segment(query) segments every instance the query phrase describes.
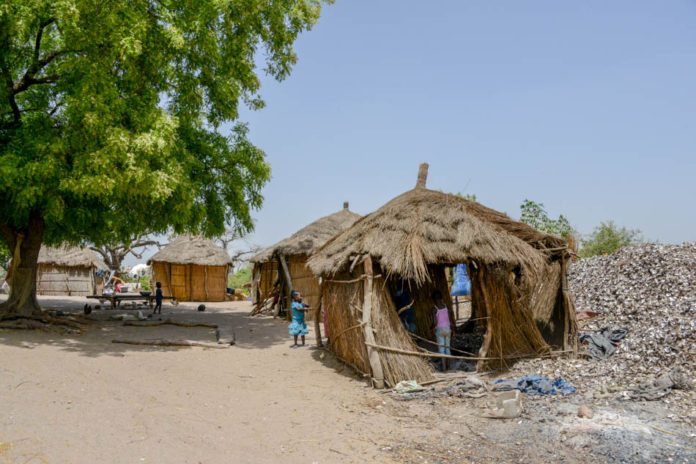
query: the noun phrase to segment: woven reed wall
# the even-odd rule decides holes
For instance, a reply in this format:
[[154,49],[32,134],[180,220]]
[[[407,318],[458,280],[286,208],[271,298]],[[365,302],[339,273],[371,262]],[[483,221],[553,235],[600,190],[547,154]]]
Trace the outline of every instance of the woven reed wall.
[[[377,345],[406,350],[416,352],[418,348],[404,328],[397,314],[395,305],[388,285],[383,278],[376,278],[373,283],[372,302],[372,325],[375,330],[374,336]],[[402,380],[416,380],[420,382],[433,379],[432,371],[426,358],[378,350],[381,362],[384,378],[387,382],[392,387]]]
[[153,271],[153,281],[162,283],[163,296],[172,296],[181,301],[224,301],[226,292],[228,266],[205,266],[177,264],[172,263],[154,262],[152,267]]
[[336,283],[331,280],[353,280],[361,274],[355,272],[351,274],[346,272],[338,274],[331,279],[323,282],[323,308],[327,317],[327,323],[331,337],[330,349],[342,359],[352,364],[363,373],[371,373],[366,349],[360,324],[363,301],[363,280],[352,283]]
[[37,272],[37,294],[48,296],[85,296],[95,294],[95,277],[93,268],[83,267],[75,267],[57,266],[46,264],[39,264]]
[[478,368],[504,369],[515,359],[525,357],[533,357],[550,352],[550,348],[539,330],[532,311],[528,305],[528,296],[523,293],[519,282],[515,281],[516,276],[512,269],[507,269],[499,265],[486,266],[479,264],[477,269],[472,269],[472,292],[478,310],[487,317],[485,321],[486,332],[479,356],[493,359],[479,361]]

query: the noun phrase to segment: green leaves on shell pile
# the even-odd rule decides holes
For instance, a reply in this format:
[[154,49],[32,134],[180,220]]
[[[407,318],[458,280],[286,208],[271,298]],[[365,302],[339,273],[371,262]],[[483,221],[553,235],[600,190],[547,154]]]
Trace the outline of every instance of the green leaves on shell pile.
[[[99,243],[125,239],[137,231],[193,231],[213,235],[223,233],[226,221],[244,232],[253,228],[250,212],[262,205],[261,189],[271,174],[263,152],[248,140],[248,128],[237,120],[240,101],[252,108],[261,108],[260,83],[254,57],[265,51],[266,71],[279,80],[287,76],[297,59],[292,46],[299,33],[312,27],[320,15],[319,0],[290,0],[269,2],[261,0],[132,1],[98,2],[90,0],[11,0],[0,7],[0,204],[0,224],[18,232],[27,226],[30,212],[39,212],[46,222],[45,243],[89,241]],[[223,124],[232,128],[228,138],[219,131]]]

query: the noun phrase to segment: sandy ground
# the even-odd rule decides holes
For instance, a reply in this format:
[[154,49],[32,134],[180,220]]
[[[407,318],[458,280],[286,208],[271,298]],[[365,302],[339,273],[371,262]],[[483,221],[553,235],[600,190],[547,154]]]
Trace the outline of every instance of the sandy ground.
[[[164,305],[163,319],[208,322],[235,329],[236,345],[222,350],[196,347],[169,348],[112,344],[112,339],[182,339],[215,342],[214,331],[202,328],[160,327],[128,327],[107,318],[113,314],[136,311],[94,311],[94,327],[82,335],[0,330],[0,463],[294,463],[413,462],[696,462],[696,451],[691,431],[670,423],[658,410],[597,408],[595,419],[578,419],[576,412],[583,399],[580,394],[570,398],[537,399],[527,402],[524,416],[511,420],[493,420],[480,417],[484,399],[439,398],[404,402],[366,387],[366,383],[324,350],[316,349],[310,332],[307,348],[291,349],[286,323],[268,317],[248,318],[249,302],[208,304],[205,312],[194,311],[197,304]],[[40,303],[47,308],[77,311],[84,305],[85,298],[42,298]],[[614,442],[628,443],[617,451]]]

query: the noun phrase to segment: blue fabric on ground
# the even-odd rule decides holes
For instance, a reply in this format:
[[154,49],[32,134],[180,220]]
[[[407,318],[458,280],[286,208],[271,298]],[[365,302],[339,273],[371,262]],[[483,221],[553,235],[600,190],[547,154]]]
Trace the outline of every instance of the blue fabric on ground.
[[552,381],[548,377],[543,377],[537,374],[531,374],[519,379],[506,380],[500,379],[492,383],[497,386],[495,389],[501,391],[517,389],[529,395],[554,395],[558,393],[564,395],[573,393],[577,390],[568,382],[559,377]]

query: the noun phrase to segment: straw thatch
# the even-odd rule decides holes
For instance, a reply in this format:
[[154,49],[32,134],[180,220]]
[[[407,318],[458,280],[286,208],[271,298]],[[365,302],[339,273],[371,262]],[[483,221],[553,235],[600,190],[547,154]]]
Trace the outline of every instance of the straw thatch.
[[[416,188],[397,197],[330,240],[308,260],[308,265],[315,274],[324,278],[322,291],[330,333],[368,321],[371,330],[357,331],[332,346],[340,358],[350,360],[362,370],[368,367],[375,384],[415,378],[423,381],[426,362],[423,357],[414,355],[418,349],[399,324],[384,324],[385,311],[395,317],[391,295],[401,279],[407,280],[414,303],[418,335],[434,340],[431,291],[437,289],[445,296],[449,293],[445,273],[446,266],[464,263],[468,264],[472,283],[472,319],[478,320],[484,333],[483,344],[476,358],[479,367],[503,368],[517,358],[550,354],[555,349],[566,351],[576,348],[576,328],[574,308],[565,281],[568,253],[564,239],[540,232],[487,207],[460,197],[426,189],[427,165],[422,165]],[[352,302],[359,298],[360,291],[370,294],[373,302],[358,314]],[[370,292],[365,291],[365,285],[346,287],[347,281],[369,279],[376,274]],[[365,358],[371,349],[379,351],[379,357]],[[375,337],[383,339],[382,344],[367,340]],[[451,302],[445,301],[449,307],[452,320]]]
[[473,258],[488,263],[504,262],[532,269],[542,266],[546,257],[539,253],[540,249],[565,247],[565,242],[560,238],[540,232],[525,224],[512,220],[506,215],[469,200],[457,196],[423,188],[416,188],[395,198],[378,210],[364,217],[347,230],[326,243],[320,253],[314,255],[308,264],[317,275],[331,275],[350,265],[355,256],[369,255],[378,261],[387,272],[399,275],[421,284],[428,280],[427,263],[456,264],[466,262]]
[[37,294],[42,295],[61,296],[65,295],[72,296],[83,296],[92,295],[100,292],[103,285],[103,279],[96,276],[97,270],[105,270],[109,268],[90,248],[81,248],[64,245],[59,247],[41,247],[37,263]]
[[154,255],[148,260],[148,264],[153,266],[153,280],[162,284],[163,294],[182,301],[224,301],[226,297],[227,280],[229,268],[233,262],[225,250],[217,246],[212,240],[197,236],[181,236]]
[[39,253],[37,264],[42,264],[69,267],[92,267],[103,270],[107,270],[108,266],[90,248],[81,248],[64,245],[59,247],[50,247],[42,246]]
[[[348,202],[344,202],[342,210],[314,221],[287,238],[265,249],[250,260],[254,264],[252,293],[256,306],[251,314],[256,314],[267,308],[272,309],[267,301],[275,291],[283,295],[278,301],[285,304],[289,293],[289,289],[300,291],[306,304],[316,308],[319,304],[320,289],[318,280],[306,266],[306,260],[327,241],[353,224],[361,216],[350,211]],[[290,282],[286,282],[281,261],[285,262],[290,278]]]
[[251,258],[252,263],[270,262],[275,254],[279,254],[287,256],[298,255],[303,255],[310,256],[330,239],[353,224],[357,220],[362,216],[349,210],[347,201],[342,210],[314,221],[287,238],[263,250],[258,254]]
[[155,254],[148,260],[148,264],[155,262],[163,262],[179,264],[191,264],[203,266],[224,266],[233,264],[231,259],[225,250],[218,246],[210,239],[198,236],[180,236]]

